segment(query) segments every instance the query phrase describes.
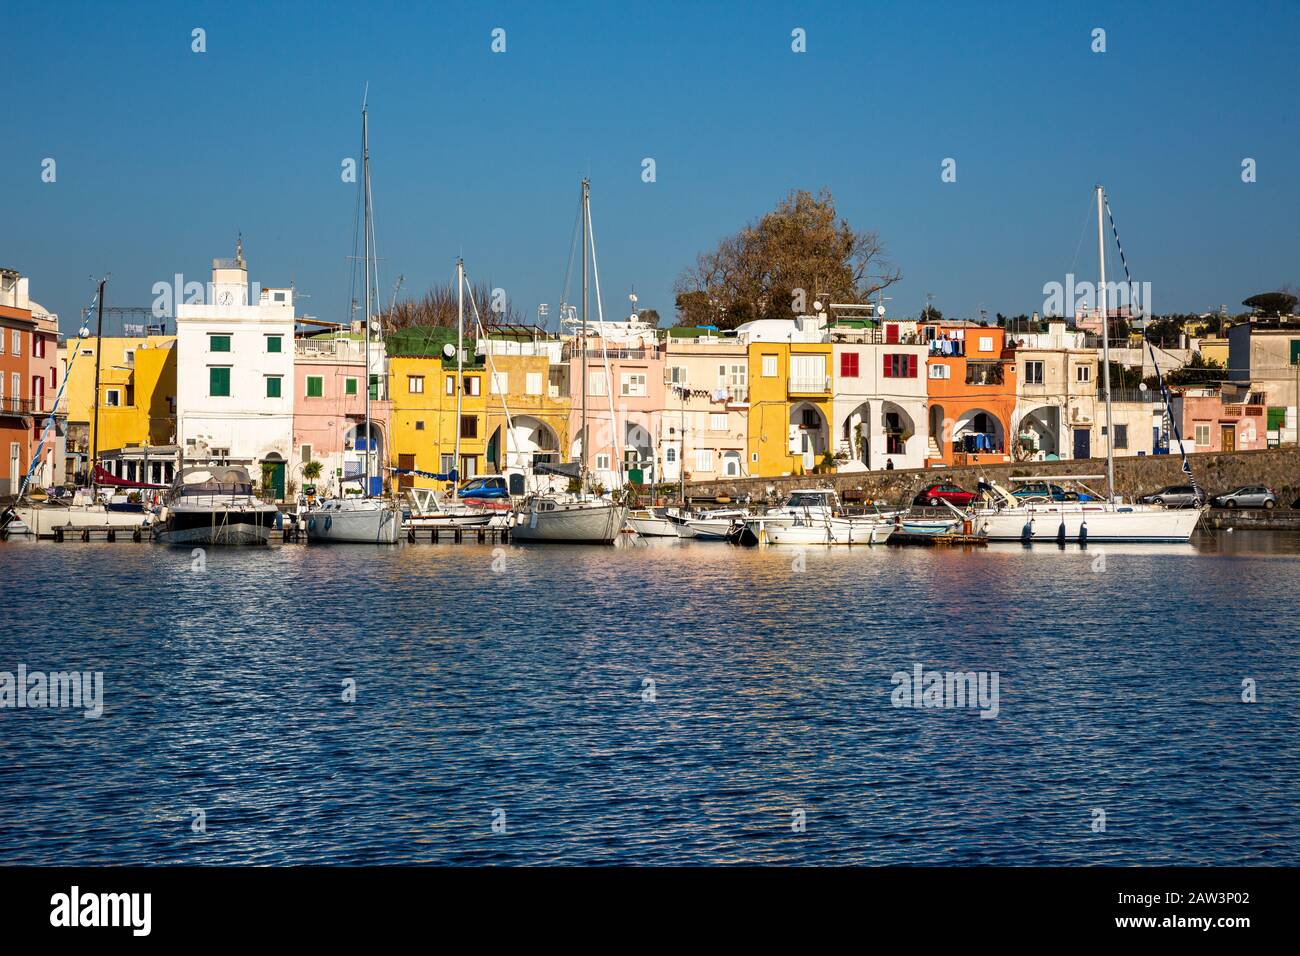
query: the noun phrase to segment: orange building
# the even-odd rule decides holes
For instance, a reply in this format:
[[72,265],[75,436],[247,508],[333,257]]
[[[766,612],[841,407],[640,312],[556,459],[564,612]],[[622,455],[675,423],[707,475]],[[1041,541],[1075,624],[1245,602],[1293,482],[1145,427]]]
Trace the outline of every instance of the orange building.
[[1014,349],[1008,348],[1003,329],[962,322],[923,324],[919,331],[929,350],[926,361],[929,427],[930,438],[926,464],[930,467],[1011,462],[1012,425],[1016,401],[1016,370]]
[[30,385],[31,355],[37,325],[27,299],[27,279],[14,270],[0,268],[0,496],[17,494],[30,463],[31,447],[30,437],[37,416]]

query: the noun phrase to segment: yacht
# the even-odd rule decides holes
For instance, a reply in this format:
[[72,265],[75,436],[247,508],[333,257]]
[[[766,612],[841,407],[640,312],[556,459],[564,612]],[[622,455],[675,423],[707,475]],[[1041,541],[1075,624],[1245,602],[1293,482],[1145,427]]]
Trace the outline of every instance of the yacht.
[[163,543],[176,546],[196,544],[225,545],[265,544],[279,515],[278,507],[254,496],[252,481],[246,469],[235,466],[203,466],[183,469],[178,475],[159,513],[160,526],[156,531],[156,539]]

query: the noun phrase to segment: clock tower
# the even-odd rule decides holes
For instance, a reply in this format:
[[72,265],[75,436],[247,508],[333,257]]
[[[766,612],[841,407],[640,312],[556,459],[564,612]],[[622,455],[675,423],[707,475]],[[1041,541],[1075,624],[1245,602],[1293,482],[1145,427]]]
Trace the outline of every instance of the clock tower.
[[242,235],[237,240],[236,254],[234,259],[213,259],[210,304],[224,308],[248,306],[248,289],[247,268],[242,249]]

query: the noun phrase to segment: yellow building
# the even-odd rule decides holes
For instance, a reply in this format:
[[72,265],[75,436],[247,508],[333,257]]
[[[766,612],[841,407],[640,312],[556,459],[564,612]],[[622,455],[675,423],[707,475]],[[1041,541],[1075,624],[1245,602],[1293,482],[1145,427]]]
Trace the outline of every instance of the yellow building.
[[[170,445],[175,441],[177,376],[175,336],[141,336],[137,337],[105,337],[99,340],[100,363],[99,422],[98,450],[148,445]],[[69,339],[66,352],[69,368],[65,392],[69,426],[83,425],[86,429],[88,449],[96,447],[94,401],[96,370],[96,339]]]
[[831,449],[832,386],[832,345],[827,341],[798,341],[802,338],[826,338],[809,320],[762,320],[739,326],[737,336],[747,344],[749,401],[748,428],[749,473],[761,477],[808,474],[820,466]]
[[559,337],[539,329],[520,334],[494,333],[481,344],[491,354],[485,359],[488,390],[486,401],[487,427],[486,468],[493,473],[527,470],[540,462],[558,463],[567,457],[563,450],[569,448],[569,423],[572,403],[568,379],[568,364],[561,361],[562,343]]
[[[385,343],[388,354],[389,394],[392,406],[390,422],[390,464],[394,467],[444,475],[455,468],[464,479],[484,472],[487,439],[486,402],[487,381],[483,357],[472,354],[465,356],[463,374],[458,382],[454,330],[433,327],[401,330],[388,336]],[[446,482],[422,476],[399,476],[398,487],[446,488]],[[458,421],[456,414],[458,389],[461,393],[461,413]],[[443,346],[451,344],[452,357],[443,355]],[[456,457],[459,436],[459,462]]]

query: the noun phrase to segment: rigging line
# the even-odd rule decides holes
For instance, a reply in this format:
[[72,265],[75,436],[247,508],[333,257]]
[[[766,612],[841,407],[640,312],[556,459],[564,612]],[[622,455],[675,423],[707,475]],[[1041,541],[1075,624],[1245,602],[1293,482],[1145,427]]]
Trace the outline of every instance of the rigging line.
[[360,187],[356,192],[356,198],[354,208],[353,241],[351,247],[349,284],[348,289],[349,300],[347,304],[347,312],[349,325],[354,315],[356,304],[356,287],[358,263],[358,258],[355,254],[361,243],[359,232],[360,228],[361,209],[363,193]]
[[1083,240],[1087,231],[1092,212],[1092,202],[1088,201],[1083,223],[1078,241],[1076,245],[1076,251],[1069,271],[1073,273],[1078,260]]
[[[1164,406],[1165,416],[1169,423],[1180,452],[1182,469],[1195,491],[1199,489],[1184,446],[1180,428],[1172,413],[1171,406],[1171,396],[1162,374],[1150,339],[1147,334],[1147,323],[1144,322],[1142,333],[1144,341],[1150,351],[1160,392]],[[1125,254],[1118,234],[1117,225],[1107,197],[1103,194],[1107,216],[1110,222],[1126,280],[1131,289],[1132,281]],[[1109,321],[1103,309],[1102,322]],[[1149,303],[1144,303],[1144,308],[1149,307]]]
[[[595,286],[597,313],[597,324],[600,329],[602,354],[606,376],[606,387],[611,413],[613,447],[618,464],[617,469],[620,489],[623,485],[623,467],[622,454],[619,442],[620,424],[614,413],[612,372],[609,363],[607,347],[607,339],[604,327],[602,301],[594,235],[594,223],[590,213],[590,205],[588,200],[587,218],[588,234],[590,242],[593,274]],[[588,347],[584,341],[584,350]]]
[[[502,408],[505,415],[507,431],[503,441],[505,470],[509,468],[509,447],[510,437],[513,431],[512,419],[506,399],[506,394],[504,389],[501,393]],[[465,274],[466,283],[468,290],[476,328],[486,343],[490,341],[483,326],[474,295],[472,287],[468,280],[469,275]],[[490,376],[490,382],[496,379],[496,371],[491,348],[489,343],[485,349]],[[487,424],[485,420],[484,426],[486,431]]]
[[559,306],[560,313],[557,317],[557,330],[562,330],[564,317],[563,312],[566,303],[572,277],[573,263],[577,253],[577,247],[581,229],[581,219],[582,201],[580,197],[575,216],[575,220],[572,232],[571,246]]

